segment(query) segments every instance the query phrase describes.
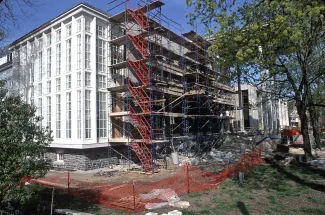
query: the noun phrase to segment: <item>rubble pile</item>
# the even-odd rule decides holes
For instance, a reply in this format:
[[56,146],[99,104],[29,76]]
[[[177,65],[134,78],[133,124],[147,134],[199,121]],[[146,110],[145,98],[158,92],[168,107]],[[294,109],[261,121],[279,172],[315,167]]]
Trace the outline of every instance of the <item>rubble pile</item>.
[[208,150],[204,152],[200,152],[198,153],[193,151],[187,154],[187,156],[183,155],[184,154],[179,154],[179,165],[181,166],[185,164],[189,164],[193,166],[197,166],[204,167],[205,171],[209,171],[209,165],[217,168],[211,169],[211,172],[218,172],[217,167],[221,167],[220,170],[225,166],[233,164],[239,161],[239,160],[245,152],[253,151],[255,144],[255,139],[259,139],[254,136],[249,136],[246,134],[241,135],[226,135],[221,139],[222,143],[218,143]]
[[143,200],[148,201],[152,201],[155,199],[163,200],[163,202],[150,202],[145,205],[145,208],[149,210],[154,209],[162,208],[166,206],[170,206],[180,208],[186,208],[190,207],[190,203],[187,201],[181,201],[181,200],[176,193],[175,190],[169,189],[153,189],[152,192],[144,194],[140,194],[140,198]]

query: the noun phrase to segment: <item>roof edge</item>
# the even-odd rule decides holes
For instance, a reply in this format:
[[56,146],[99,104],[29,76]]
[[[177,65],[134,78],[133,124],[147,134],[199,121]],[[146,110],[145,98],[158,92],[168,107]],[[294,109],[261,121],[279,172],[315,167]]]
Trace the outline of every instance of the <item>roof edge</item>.
[[85,2],[81,2],[76,5],[68,10],[67,10],[50,20],[38,27],[26,34],[14,41],[10,44],[9,43],[8,48],[11,48],[16,45],[30,36],[43,29],[47,27],[51,24],[53,23],[53,21],[59,18],[65,14],[68,13],[70,13],[84,6],[96,11],[104,16],[109,17],[109,14]]

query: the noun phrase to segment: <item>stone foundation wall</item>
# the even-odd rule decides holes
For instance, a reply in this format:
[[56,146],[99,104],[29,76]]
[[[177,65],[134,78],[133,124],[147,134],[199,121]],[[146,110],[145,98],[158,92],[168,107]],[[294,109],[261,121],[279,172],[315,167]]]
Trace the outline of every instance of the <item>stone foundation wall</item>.
[[[108,167],[112,165],[117,165],[121,163],[121,159],[119,158],[119,154],[115,152],[109,152],[107,146],[102,148],[84,149],[69,149],[53,148],[49,148],[45,155],[46,159],[49,159],[52,163],[54,169],[59,170],[88,170]],[[127,157],[127,152],[125,155],[125,147],[119,147],[114,149]],[[63,155],[63,161],[57,161],[57,153],[62,151]]]

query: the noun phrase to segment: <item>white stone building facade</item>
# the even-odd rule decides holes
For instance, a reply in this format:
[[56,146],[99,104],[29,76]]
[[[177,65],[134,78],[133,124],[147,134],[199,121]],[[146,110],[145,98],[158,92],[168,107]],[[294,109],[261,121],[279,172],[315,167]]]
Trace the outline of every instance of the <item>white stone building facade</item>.
[[[241,86],[243,109],[235,111],[234,129],[236,130],[236,125],[238,125],[240,120],[240,111],[242,111],[242,124],[245,129],[259,129],[263,131],[267,134],[275,134],[285,127],[289,126],[289,114],[288,110],[287,101],[283,99],[271,99],[268,97],[263,97],[263,93],[261,92],[254,86],[245,84]],[[237,107],[238,105],[238,93],[236,96]]]
[[[46,156],[53,161],[54,166],[66,169],[90,169],[107,166],[110,161],[107,154],[108,138],[108,119],[107,115],[108,103],[107,81],[108,69],[108,26],[107,17],[105,13],[85,3],[81,3],[15,41],[9,47],[9,51],[12,55],[12,65],[8,67],[0,66],[0,78],[8,80],[7,85],[11,90],[22,94],[26,100],[37,108],[37,114],[43,116],[43,125],[52,130],[53,141]],[[7,63],[4,56],[1,61],[3,66]]]

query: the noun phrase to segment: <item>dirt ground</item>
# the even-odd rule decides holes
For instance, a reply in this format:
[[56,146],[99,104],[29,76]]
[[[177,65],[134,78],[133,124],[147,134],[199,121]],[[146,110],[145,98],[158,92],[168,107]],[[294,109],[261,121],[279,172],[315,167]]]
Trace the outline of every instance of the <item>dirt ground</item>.
[[[150,182],[159,181],[159,180],[173,176],[178,172],[181,167],[178,165],[173,165],[171,161],[168,164],[168,169],[160,169],[154,173],[149,175],[140,170],[134,171],[115,171],[107,168],[94,170],[84,171],[79,171],[70,172],[71,184],[69,185],[78,185],[82,182],[104,184],[117,184],[129,182],[137,182],[135,181]],[[220,148],[220,150],[227,152],[236,150],[240,148],[240,142],[245,142],[247,150],[251,147],[252,140],[248,137],[233,136],[225,141]],[[196,166],[197,167],[205,171],[213,173],[218,173],[224,170],[233,164],[221,164],[217,162],[213,162],[210,160],[206,163],[202,163]],[[50,171],[46,176],[44,180],[55,183],[58,183],[63,185],[67,185],[68,179],[68,173],[60,171]],[[276,141],[272,141],[268,140],[262,144],[262,150],[265,154],[275,149]],[[111,172],[111,176],[95,176],[101,170],[104,172]]]
[[[160,169],[151,174],[147,174],[141,171],[112,171],[109,169],[100,169],[104,172],[110,172],[113,174],[110,176],[104,176],[106,175],[98,176],[94,175],[101,170],[80,171],[70,172],[70,178],[73,186],[75,181],[103,184],[117,184],[129,182],[134,182],[138,181],[149,182],[159,181],[159,180],[173,176],[178,172],[181,167],[179,166],[171,166],[171,168],[165,169]],[[68,172],[56,171],[50,171],[43,180],[65,185],[67,182]]]

